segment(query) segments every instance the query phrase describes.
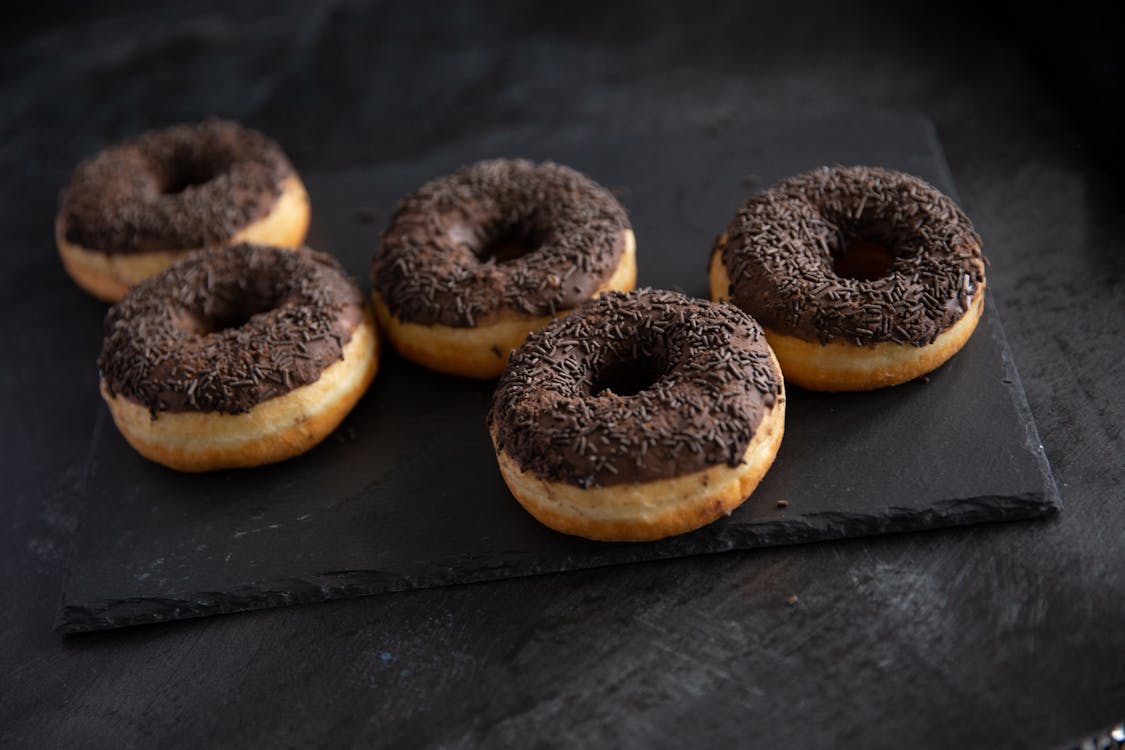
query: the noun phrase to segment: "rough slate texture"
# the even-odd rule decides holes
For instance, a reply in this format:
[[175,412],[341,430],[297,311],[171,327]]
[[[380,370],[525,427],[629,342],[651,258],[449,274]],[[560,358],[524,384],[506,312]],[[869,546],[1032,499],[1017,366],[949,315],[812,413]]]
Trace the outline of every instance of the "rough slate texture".
[[[1058,13],[1005,13],[990,24],[979,4],[746,4],[702,14],[698,4],[570,4],[553,9],[373,7],[276,2],[196,11],[107,2],[67,9],[42,4],[30,20],[11,19],[0,54],[0,225],[5,228],[0,304],[12,325],[1,370],[0,533],[0,745],[177,747],[274,745],[515,746],[538,736],[548,746],[715,747],[1060,747],[1121,720],[1125,698],[1125,461],[1121,312],[1125,307],[1125,222],[1117,109],[1123,94],[1117,31],[1087,2]],[[97,405],[90,397],[102,306],[79,293],[60,270],[49,240],[56,190],[78,158],[131,132],[213,112],[237,117],[277,135],[301,169],[325,172],[355,153],[367,163],[414,160],[439,145],[507,132],[565,128],[577,135],[694,126],[721,137],[763,113],[827,113],[843,108],[920,110],[934,118],[963,202],[990,246],[990,281],[1066,510],[1047,523],[1013,523],[711,556],[423,591],[67,638],[52,632]]]
[[[86,482],[88,504],[74,548],[58,627],[73,632],[377,593],[756,547],[1045,515],[1057,507],[1057,494],[992,308],[963,352],[923,383],[865,394],[817,394],[790,388],[785,437],[777,460],[750,501],[727,518],[696,532],[649,544],[600,544],[558,535],[533,521],[510,496],[500,478],[484,426],[492,384],[438,376],[391,357],[368,395],[334,439],[297,461],[250,471],[184,476],[147,463],[132,451],[105,417],[95,435]],[[447,150],[413,165],[305,178],[320,210],[311,243],[337,254],[353,273],[367,265],[372,247],[354,207],[370,202],[385,207],[429,177],[488,154],[548,156],[581,169],[623,194],[637,235],[640,284],[705,296],[709,242],[747,193],[743,179],[749,167],[769,181],[821,163],[874,163],[912,171],[953,192],[931,125],[916,116],[856,114],[844,118],[765,118],[721,140],[697,133],[571,142],[564,134]]]

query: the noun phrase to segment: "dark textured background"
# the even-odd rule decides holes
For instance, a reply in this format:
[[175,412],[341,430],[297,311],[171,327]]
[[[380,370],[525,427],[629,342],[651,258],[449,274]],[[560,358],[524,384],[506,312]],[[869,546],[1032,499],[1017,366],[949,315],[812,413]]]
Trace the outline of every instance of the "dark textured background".
[[[7,20],[0,52],[0,225],[22,245],[41,237],[37,255],[0,252],[0,311],[17,324],[7,337],[0,386],[3,421],[0,520],[0,746],[384,743],[394,745],[1058,747],[1125,716],[1125,480],[1121,337],[1125,330],[1125,209],[1116,128],[1123,91],[1120,54],[1094,4],[1070,4],[1049,16],[994,14],[960,5],[904,10],[908,4],[684,4],[520,6],[279,2],[154,10],[149,4],[112,2],[99,5],[36,5]],[[78,293],[60,270],[50,238],[57,189],[77,159],[138,130],[218,112],[274,134],[300,167],[316,169],[417,158],[442,144],[562,127],[578,134],[697,127],[721,137],[758,114],[830,112],[855,108],[920,110],[935,120],[965,208],[983,235],[992,265],[989,279],[1066,507],[1053,521],[776,549],[420,592],[67,639],[51,632],[97,402],[93,366],[102,306]]]

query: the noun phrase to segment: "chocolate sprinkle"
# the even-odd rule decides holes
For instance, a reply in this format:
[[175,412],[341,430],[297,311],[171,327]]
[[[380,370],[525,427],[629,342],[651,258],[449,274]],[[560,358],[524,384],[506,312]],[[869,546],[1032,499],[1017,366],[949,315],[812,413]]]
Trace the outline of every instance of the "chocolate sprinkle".
[[263,135],[233,122],[213,118],[194,125],[179,125],[158,131],[152,131],[112,147],[79,164],[60,196],[60,213],[66,240],[85,248],[111,254],[194,249],[224,244],[241,229],[268,213],[281,194],[284,181],[295,171],[278,145]]
[[104,343],[97,365],[109,394],[117,394],[148,407],[155,418],[159,412],[200,412],[243,413],[262,402],[316,381],[327,367],[343,357],[343,348],[363,318],[363,294],[332,256],[306,249],[286,250],[266,246],[244,244],[192,254],[136,286],[106,314]]
[[[506,311],[541,316],[569,310],[588,298],[614,273],[624,250],[624,230],[631,228],[625,211],[609,191],[572,169],[548,162],[537,165],[529,161],[501,159],[477,163],[427,183],[397,206],[372,263],[372,287],[394,315],[402,321],[470,328]],[[506,261],[487,257],[492,245],[506,241],[523,245],[530,251]]]
[[[729,225],[726,243],[716,246],[730,279],[731,302],[754,316],[766,328],[810,341],[846,340],[861,346],[885,341],[924,347],[955,323],[969,308],[985,277],[979,237],[968,218],[951,199],[917,177],[877,167],[825,167],[784,180],[749,200]],[[857,238],[880,243],[894,257],[889,274],[869,281],[838,276],[833,269],[833,261]]]
[[532,334],[512,355],[494,395],[489,421],[498,445],[523,469],[549,481],[560,481],[585,488],[672,478],[721,464],[738,466],[766,410],[777,403],[782,393],[781,375],[772,362],[762,330],[752,318],[732,306],[715,304],[673,292],[644,289],[627,293],[609,292]]

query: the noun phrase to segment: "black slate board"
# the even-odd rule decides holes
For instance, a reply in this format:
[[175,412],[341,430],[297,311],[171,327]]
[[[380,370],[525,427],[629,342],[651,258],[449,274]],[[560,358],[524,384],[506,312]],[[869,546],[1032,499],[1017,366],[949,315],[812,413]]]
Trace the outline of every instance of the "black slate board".
[[[88,504],[75,545],[57,628],[77,632],[387,592],[731,550],[1048,515],[1059,507],[1058,496],[991,299],[980,328],[963,351],[928,380],[870,394],[828,395],[790,389],[785,439],[775,464],[753,497],[730,517],[692,534],[649,544],[599,544],[558,534],[539,525],[513,501],[500,478],[483,425],[492,385],[441,377],[387,355],[372,389],[337,433],[309,454],[281,465],[200,476],[179,475],[134,455],[103,412],[93,435],[85,489]],[[829,118],[762,120],[716,131],[605,138],[523,134],[451,148],[422,161],[304,174],[313,199],[314,222],[310,245],[335,253],[363,283],[378,233],[395,200],[426,179],[478,158],[521,155],[567,162],[618,191],[635,224],[641,284],[706,296],[706,260],[712,240],[749,193],[782,177],[825,163],[876,163],[921,175],[952,195],[954,188],[933,128],[925,119],[909,115],[868,113]]]

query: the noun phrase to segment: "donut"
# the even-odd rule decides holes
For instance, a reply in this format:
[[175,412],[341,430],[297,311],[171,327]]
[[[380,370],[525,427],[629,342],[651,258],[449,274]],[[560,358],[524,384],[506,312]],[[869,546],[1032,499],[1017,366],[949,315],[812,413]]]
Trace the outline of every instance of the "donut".
[[536,164],[526,160],[502,159],[479,162],[427,183],[399,204],[384,232],[372,264],[371,277],[376,317],[394,348],[405,358],[440,372],[485,379],[494,378],[503,372],[509,353],[521,344],[527,334],[605,290],[632,290],[636,281],[635,239],[624,209],[609,191],[571,168],[548,162]]
[[230,121],[209,119],[197,124],[178,125],[145,134],[108,148],[78,165],[61,193],[55,228],[57,245],[65,269],[80,287],[104,301],[118,301],[129,287],[167,267],[192,250],[250,242],[295,248],[305,240],[311,210],[306,190],[282,149],[266,136]]
[[609,292],[528,336],[499,380],[487,420],[501,475],[517,501],[539,521],[556,531],[602,541],[651,541],[697,529],[733,511],[749,497],[774,460],[784,433],[785,395],[781,371],[757,322],[735,307],[692,298],[676,292],[644,289],[626,293]]
[[117,426],[128,442],[143,456],[173,469],[189,472],[252,466],[284,460],[311,449],[339,424],[369,386],[377,370],[378,344],[375,326],[362,293],[331,256],[304,248],[293,250],[246,243],[192,254],[132,288],[106,315],[104,343],[98,360],[101,392]]
[[710,263],[711,299],[731,302],[759,320],[789,382],[808,389],[831,391],[867,390],[904,383],[934,370],[958,352],[972,334],[984,309],[985,267],[980,238],[967,217],[951,199],[918,177],[878,167],[855,166],[817,169],[784,180],[748,200],[714,245]]

